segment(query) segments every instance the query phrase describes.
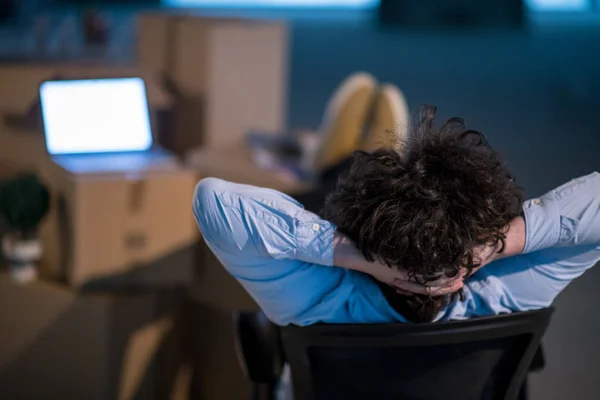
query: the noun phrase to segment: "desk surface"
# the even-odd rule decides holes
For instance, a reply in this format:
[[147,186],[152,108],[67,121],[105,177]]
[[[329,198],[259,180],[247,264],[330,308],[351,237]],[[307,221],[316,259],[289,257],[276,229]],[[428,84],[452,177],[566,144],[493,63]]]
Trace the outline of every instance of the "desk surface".
[[187,166],[197,172],[200,177],[214,177],[238,183],[270,188],[292,195],[306,192],[311,188],[310,184],[296,181],[284,174],[266,170],[254,164],[247,149],[242,144],[219,148],[206,148],[194,151],[189,156]]

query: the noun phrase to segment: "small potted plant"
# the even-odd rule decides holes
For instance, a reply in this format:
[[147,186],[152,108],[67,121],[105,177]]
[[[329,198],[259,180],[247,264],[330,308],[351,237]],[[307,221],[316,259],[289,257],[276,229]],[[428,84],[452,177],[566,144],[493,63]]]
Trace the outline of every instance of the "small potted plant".
[[39,225],[48,212],[50,204],[50,197],[48,189],[38,178],[35,174],[21,174],[4,182],[0,187],[0,215],[6,227],[6,232],[2,238],[2,251],[9,265],[11,274],[16,281],[23,282],[28,282],[37,278],[37,264],[42,254],[42,247],[39,237]]

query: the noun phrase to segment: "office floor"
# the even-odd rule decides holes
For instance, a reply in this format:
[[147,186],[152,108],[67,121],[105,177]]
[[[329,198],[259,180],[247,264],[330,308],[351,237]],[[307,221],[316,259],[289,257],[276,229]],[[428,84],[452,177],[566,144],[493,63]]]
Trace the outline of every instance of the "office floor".
[[[496,31],[477,32],[380,30],[364,15],[348,13],[343,15],[323,14],[318,18],[293,15],[289,117],[290,127],[317,127],[325,102],[337,83],[352,71],[365,70],[402,88],[413,111],[424,103],[439,105],[440,117],[460,116],[466,119],[470,127],[483,131],[506,156],[528,196],[536,196],[574,177],[600,169],[599,97],[600,93],[600,24],[592,20],[581,20],[574,23],[538,21],[533,28],[520,32]],[[545,371],[531,380],[532,400],[594,399],[600,397],[600,348],[597,344],[600,331],[600,315],[597,310],[600,268],[589,272],[568,288],[556,302],[557,312],[546,338],[547,366]],[[267,17],[289,17],[290,13],[273,13]]]

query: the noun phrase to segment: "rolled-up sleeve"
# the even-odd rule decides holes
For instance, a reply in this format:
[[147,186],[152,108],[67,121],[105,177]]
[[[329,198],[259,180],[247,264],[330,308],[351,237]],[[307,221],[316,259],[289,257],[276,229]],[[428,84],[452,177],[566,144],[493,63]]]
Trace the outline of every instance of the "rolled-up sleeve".
[[333,266],[333,236],[336,228],[330,223],[307,211],[298,203],[287,195],[273,190],[229,182],[214,178],[205,178],[198,183],[193,200],[193,212],[202,235],[213,251],[251,260],[257,257],[280,259],[290,259],[328,266]]
[[346,298],[340,291],[347,294],[352,285],[343,285],[348,274],[341,268],[333,267],[334,226],[316,215],[303,209],[301,205],[287,195],[273,190],[234,183],[208,177],[198,183],[193,201],[193,212],[205,241],[220,263],[251,295],[271,320],[279,324],[303,324],[329,317],[346,309],[338,304]]
[[553,190],[541,197],[527,201],[524,206],[524,214],[526,222],[526,244],[523,253],[530,253],[540,250],[556,247],[567,247],[591,245],[596,244],[600,245],[600,173],[595,173],[575,179]]
[[524,254],[499,260],[489,265],[465,285],[465,301],[457,303],[452,310],[457,314],[471,317],[476,316],[537,309],[549,306],[560,293],[572,282],[600,261],[600,174],[595,173],[572,180],[541,197],[527,201],[524,206],[524,213],[526,221],[526,243]]
[[334,248],[333,239],[336,228],[330,223],[321,219],[314,214],[310,212],[303,210],[297,219],[295,259],[306,262],[311,263],[329,266],[333,266],[334,254]]

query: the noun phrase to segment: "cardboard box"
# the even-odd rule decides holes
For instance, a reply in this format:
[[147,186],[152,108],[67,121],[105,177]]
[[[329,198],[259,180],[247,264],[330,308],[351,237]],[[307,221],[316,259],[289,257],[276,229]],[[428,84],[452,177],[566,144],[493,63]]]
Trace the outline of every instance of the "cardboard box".
[[177,171],[131,176],[120,174],[96,176],[75,176],[55,165],[45,151],[42,139],[31,133],[0,135],[0,140],[8,146],[0,148],[0,167],[4,178],[22,171],[34,171],[48,186],[52,197],[51,210],[39,227],[44,251],[39,273],[43,278],[72,284],[76,286],[97,285],[104,288],[127,286],[161,287],[177,285],[188,285],[192,280],[197,258],[197,245],[199,235],[191,210],[193,192],[197,180],[196,173],[183,169]]
[[32,132],[21,132],[15,133],[5,129],[0,125],[0,167],[4,172],[2,177],[6,178],[20,172],[35,172],[46,182],[51,175],[51,163],[50,158],[46,151],[42,133]]
[[171,104],[171,98],[163,89],[160,82],[156,76],[148,74],[136,66],[108,65],[71,62],[63,63],[13,63],[0,66],[0,111],[2,120],[7,114],[14,113],[20,114],[26,113],[37,100],[39,86],[42,82],[59,77],[63,79],[78,79],[124,77],[142,77],[146,83],[149,103],[154,108],[168,108]]
[[174,51],[172,44],[174,39],[173,36],[177,15],[169,13],[152,11],[148,12],[143,12],[137,15],[136,24],[136,53],[138,64],[145,72],[158,76],[167,71],[167,65],[172,58],[170,54]]
[[172,82],[177,94],[174,99],[174,142],[169,149],[180,155],[199,146],[218,147],[240,142],[249,131],[254,130],[277,133],[284,131],[287,108],[288,54],[288,29],[286,25],[278,22],[225,18],[212,18],[188,15],[161,13],[144,13],[138,19],[138,52],[140,68],[150,75],[166,74]]
[[234,182],[275,189],[290,195],[305,193],[313,187],[311,183],[299,181],[291,174],[263,169],[254,163],[247,148],[238,145],[224,146],[216,149],[204,148],[191,152],[186,161],[189,168],[193,168],[199,178],[214,177]]
[[199,235],[191,210],[191,204],[196,181],[195,174],[186,169],[146,172],[133,175],[127,174],[103,174],[81,175],[72,174],[55,164],[50,180],[55,199],[54,221],[48,221],[54,231],[55,243],[49,244],[50,237],[45,237],[44,246],[60,249],[60,254],[49,254],[44,263],[54,278],[63,278],[70,284],[77,287],[111,289],[118,287],[169,287],[189,284],[192,280]]
[[63,286],[41,282],[23,285],[13,282],[8,275],[0,272],[0,318],[3,328],[0,338],[0,399],[40,399],[44,398],[102,400],[160,399],[169,397],[183,354],[181,331],[183,294],[176,291],[112,295],[76,293]]

